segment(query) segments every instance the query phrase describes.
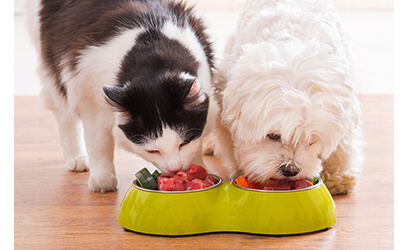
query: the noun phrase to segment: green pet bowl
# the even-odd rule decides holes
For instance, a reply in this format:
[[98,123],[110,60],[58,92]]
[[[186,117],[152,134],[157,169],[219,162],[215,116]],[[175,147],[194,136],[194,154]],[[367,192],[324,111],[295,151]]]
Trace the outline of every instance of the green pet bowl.
[[149,190],[137,186],[135,180],[128,190],[121,204],[119,215],[119,223],[125,230],[154,235],[179,236],[218,232],[235,232],[271,235],[286,235],[307,233],[326,229],[336,223],[336,208],[333,200],[328,190],[321,180],[315,185],[304,189],[283,191],[259,190],[244,188],[236,185],[234,181],[230,182],[223,182],[221,178],[214,176],[218,181],[214,186],[199,190],[176,192]]

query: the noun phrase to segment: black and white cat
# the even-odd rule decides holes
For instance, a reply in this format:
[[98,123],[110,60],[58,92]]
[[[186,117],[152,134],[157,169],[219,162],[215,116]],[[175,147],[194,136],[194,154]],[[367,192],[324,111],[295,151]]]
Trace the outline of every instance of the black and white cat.
[[202,20],[194,16],[193,10],[183,3],[163,0],[89,0],[85,1],[63,0],[29,0],[28,24],[33,41],[41,57],[39,73],[43,84],[41,95],[47,107],[53,111],[58,125],[60,140],[67,166],[72,171],[90,171],[89,188],[93,191],[105,192],[116,190],[118,181],[113,161],[114,153],[114,143],[134,153],[151,162],[163,172],[168,174],[187,169],[191,163],[202,163],[202,138],[212,118],[213,111],[217,106],[211,95],[211,77],[213,66],[213,56],[210,42]]

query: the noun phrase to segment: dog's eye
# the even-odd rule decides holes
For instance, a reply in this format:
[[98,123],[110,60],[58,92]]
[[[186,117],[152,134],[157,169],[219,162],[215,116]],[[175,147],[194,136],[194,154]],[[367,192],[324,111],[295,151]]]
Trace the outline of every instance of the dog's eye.
[[317,142],[312,142],[308,144],[310,145],[308,146],[311,146]]
[[186,145],[190,143],[191,141],[192,140],[188,140],[179,145],[179,148],[181,148]]
[[275,141],[279,141],[281,139],[280,135],[273,133],[269,134],[268,133],[267,137],[272,140]]
[[148,153],[153,154],[160,154],[160,151],[158,150],[147,150]]

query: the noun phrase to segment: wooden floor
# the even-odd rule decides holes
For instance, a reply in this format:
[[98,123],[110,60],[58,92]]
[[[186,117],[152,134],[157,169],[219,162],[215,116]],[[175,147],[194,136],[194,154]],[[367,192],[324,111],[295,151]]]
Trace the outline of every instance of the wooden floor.
[[293,248],[336,249],[393,249],[393,190],[393,95],[370,95],[361,96],[364,137],[367,144],[365,151],[366,157],[361,184],[353,194],[334,197],[337,208],[337,224],[327,231],[295,236],[275,237],[243,234],[221,233],[175,238],[149,236],[125,232],[117,222],[119,206],[124,195],[134,178],[134,172],[144,165],[143,161],[123,152],[116,152],[117,171],[120,182],[118,191],[105,194],[90,192],[87,186],[88,173],[72,173],[66,169],[57,138],[57,128],[52,114],[40,108],[38,97],[15,97],[15,221],[15,249],[164,249],[168,248],[193,249],[242,249]]

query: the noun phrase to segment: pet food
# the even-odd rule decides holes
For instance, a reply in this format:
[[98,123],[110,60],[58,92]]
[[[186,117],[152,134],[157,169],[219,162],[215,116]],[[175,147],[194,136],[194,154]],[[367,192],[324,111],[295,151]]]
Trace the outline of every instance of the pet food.
[[192,163],[187,171],[179,171],[176,175],[172,176],[161,174],[156,170],[152,174],[145,168],[136,173],[137,183],[142,187],[147,189],[165,191],[179,191],[196,190],[205,188],[209,187],[214,186],[216,181],[214,177],[208,175],[207,170],[201,166],[193,164]]
[[[206,188],[215,185],[215,181],[213,177],[208,175],[207,170],[201,166],[192,164],[187,171],[179,171],[175,176],[169,177],[159,177],[158,180],[159,186],[159,190],[164,191],[179,191],[196,190]],[[169,183],[163,179],[172,180],[173,184],[172,190]],[[161,183],[164,182],[164,185]]]
[[313,184],[309,180],[303,179],[294,180],[284,179],[271,179],[264,185],[259,184],[248,180],[243,175],[235,180],[235,183],[240,186],[253,189],[272,190],[293,190],[306,188],[312,186],[317,183],[319,182],[319,180],[316,176],[313,180]]
[[138,184],[142,187],[148,189],[158,190],[157,178],[153,177],[156,176],[158,174],[154,173],[154,176],[145,168],[143,168],[143,169],[136,173],[135,175],[137,179]]

